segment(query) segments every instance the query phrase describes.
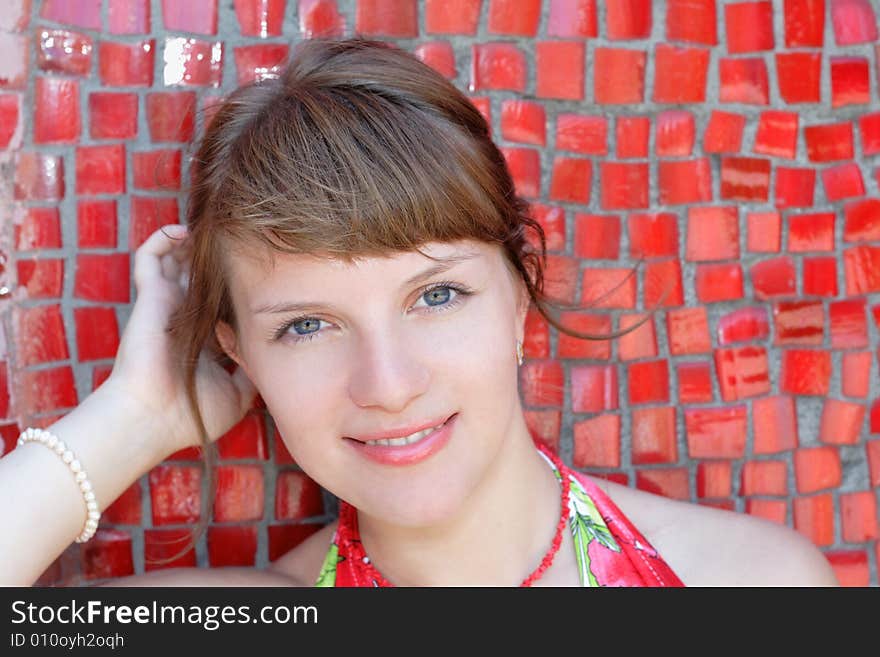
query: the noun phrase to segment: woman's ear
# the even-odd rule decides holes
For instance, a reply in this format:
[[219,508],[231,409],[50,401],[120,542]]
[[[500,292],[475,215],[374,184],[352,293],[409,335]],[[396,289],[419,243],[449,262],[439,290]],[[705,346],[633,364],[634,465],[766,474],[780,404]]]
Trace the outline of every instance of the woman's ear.
[[237,341],[234,329],[226,322],[221,320],[216,323],[215,328],[215,335],[218,342],[224,353],[236,363],[240,367],[242,367],[242,362],[237,350]]

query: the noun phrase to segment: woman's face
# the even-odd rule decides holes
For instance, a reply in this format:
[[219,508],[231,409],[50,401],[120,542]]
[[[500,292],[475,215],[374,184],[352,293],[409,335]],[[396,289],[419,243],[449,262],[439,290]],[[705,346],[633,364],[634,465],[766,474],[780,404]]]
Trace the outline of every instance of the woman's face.
[[[319,484],[366,513],[401,526],[427,525],[450,517],[485,476],[521,409],[517,389],[515,343],[522,338],[528,299],[524,286],[506,265],[500,246],[468,240],[452,243],[427,243],[422,251],[449,261],[442,265],[414,251],[386,257],[364,258],[351,263],[302,255],[274,254],[274,260],[238,254],[228,256],[230,290],[239,329],[236,336],[227,324],[218,324],[217,336],[226,351],[243,367],[261,394],[293,458]],[[390,430],[430,425],[454,416],[441,440],[431,437],[406,448],[363,443],[355,439]]]

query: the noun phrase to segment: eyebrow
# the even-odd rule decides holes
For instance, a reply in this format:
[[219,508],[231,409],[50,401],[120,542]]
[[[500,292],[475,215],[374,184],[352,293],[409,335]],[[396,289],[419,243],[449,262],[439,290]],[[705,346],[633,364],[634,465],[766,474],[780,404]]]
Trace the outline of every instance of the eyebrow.
[[[436,275],[444,272],[465,261],[477,258],[480,254],[476,252],[456,254],[446,256],[435,256],[434,258],[440,262],[405,280],[402,287],[408,287],[422,282]],[[320,308],[333,307],[329,304],[316,302],[303,302],[293,303],[282,302],[262,305],[251,310],[253,314],[271,314],[313,311]]]

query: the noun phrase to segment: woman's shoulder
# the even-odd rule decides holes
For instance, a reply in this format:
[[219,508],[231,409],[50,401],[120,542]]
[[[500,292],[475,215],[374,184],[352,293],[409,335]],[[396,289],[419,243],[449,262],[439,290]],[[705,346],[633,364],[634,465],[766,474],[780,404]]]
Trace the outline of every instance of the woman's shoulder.
[[832,568],[822,553],[805,536],[786,526],[745,514],[672,499],[591,476],[591,481],[601,489],[642,534],[687,586],[817,586],[837,584]]

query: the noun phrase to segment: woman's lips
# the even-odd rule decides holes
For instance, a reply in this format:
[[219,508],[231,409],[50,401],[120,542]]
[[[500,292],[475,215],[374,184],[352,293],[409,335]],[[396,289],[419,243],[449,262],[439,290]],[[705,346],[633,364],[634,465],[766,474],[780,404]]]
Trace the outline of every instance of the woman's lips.
[[373,443],[365,443],[349,438],[345,439],[349,444],[366,458],[385,465],[410,465],[425,460],[440,450],[450,439],[457,421],[458,413],[455,413],[439,428],[415,443],[407,445],[384,445]]

